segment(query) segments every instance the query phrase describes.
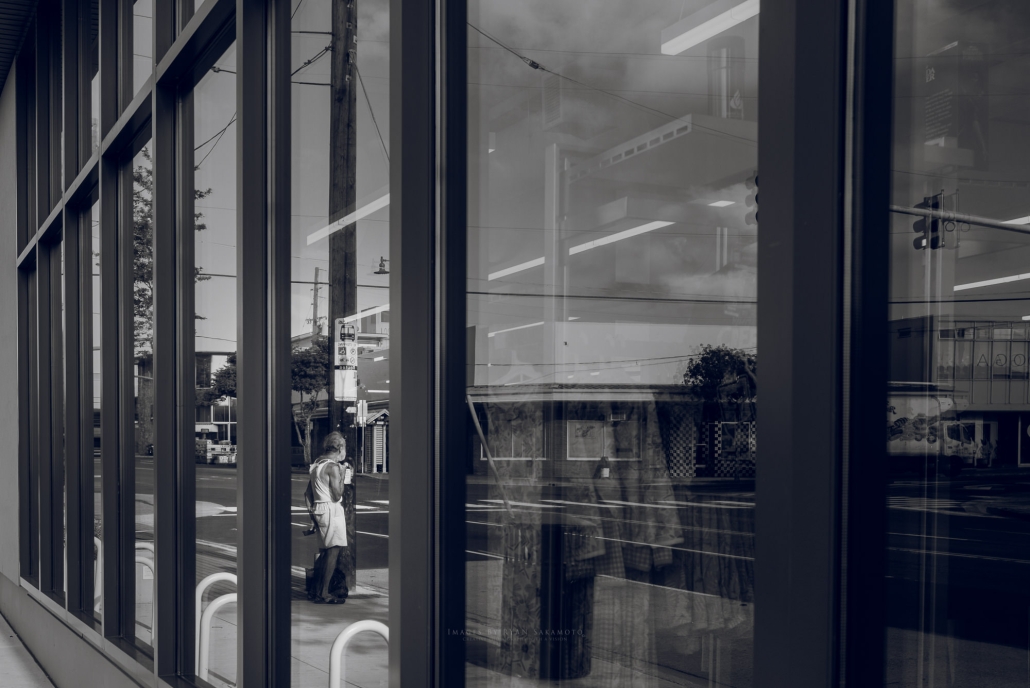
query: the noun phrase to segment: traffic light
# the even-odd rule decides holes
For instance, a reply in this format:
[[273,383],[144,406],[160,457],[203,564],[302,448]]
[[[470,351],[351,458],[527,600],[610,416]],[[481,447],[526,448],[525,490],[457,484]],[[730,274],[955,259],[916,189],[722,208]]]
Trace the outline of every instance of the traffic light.
[[748,226],[758,226],[758,190],[759,180],[757,170],[752,175],[747,178],[745,184],[748,191],[748,195],[745,201],[747,207],[752,209],[745,215],[745,221]]
[[[918,236],[913,241],[913,246],[918,250],[925,250],[928,246],[931,250],[941,247],[942,243],[940,232],[941,221],[939,215],[935,218],[931,213],[931,217],[921,216],[913,223],[913,230]],[[928,210],[935,214],[941,209],[940,197],[936,196],[925,197],[921,203],[915,204],[915,208]]]

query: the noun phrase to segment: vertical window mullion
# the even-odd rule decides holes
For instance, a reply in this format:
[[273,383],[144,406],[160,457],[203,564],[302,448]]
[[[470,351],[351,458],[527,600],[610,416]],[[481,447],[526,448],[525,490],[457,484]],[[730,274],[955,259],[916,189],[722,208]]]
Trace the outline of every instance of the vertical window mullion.
[[195,321],[195,296],[194,255],[195,241],[193,223],[195,207],[194,159],[193,96],[190,90],[181,94],[176,106],[177,164],[176,170],[175,277],[177,287],[176,334],[176,397],[179,401],[180,414],[176,419],[176,434],[179,450],[176,455],[177,511],[179,518],[174,545],[177,551],[176,583],[179,587],[180,611],[180,625],[177,636],[182,644],[178,655],[179,671],[187,675],[193,673],[195,666],[195,637],[196,615],[194,601],[196,582],[196,427],[193,415],[196,392]]
[[237,274],[237,376],[238,440],[238,455],[259,459],[237,463],[238,544],[237,567],[239,574],[237,682],[251,687],[281,685],[275,677],[288,677],[289,663],[283,668],[279,656],[285,648],[271,645],[275,620],[271,613],[275,579],[264,574],[273,563],[270,558],[273,527],[271,472],[267,462],[271,460],[270,387],[269,249],[270,245],[268,205],[268,126],[269,4],[261,0],[239,2],[236,24],[237,68]]
[[64,231],[61,238],[50,244],[50,349],[48,353],[50,362],[50,383],[49,394],[50,412],[51,480],[49,494],[50,501],[52,581],[53,592],[60,597],[63,605],[66,593],[65,578],[65,472],[66,450],[64,443],[64,412],[65,408],[64,369],[64,329],[62,301],[62,244]]
[[154,599],[154,633],[155,669],[158,675],[173,675],[179,672],[178,655],[184,639],[183,612],[193,598],[189,595],[177,595],[180,552],[176,540],[180,520],[186,513],[178,503],[181,484],[177,479],[177,467],[184,458],[180,449],[176,400],[177,381],[185,372],[176,363],[179,330],[176,325],[177,295],[175,184],[175,91],[155,86],[153,106],[153,212],[154,240],[153,253],[154,333],[153,356],[154,393],[154,481],[156,592]]
[[271,109],[269,118],[270,222],[271,231],[269,264],[270,298],[270,446],[273,463],[270,468],[269,531],[271,535],[268,580],[270,599],[268,644],[274,654],[268,686],[286,686],[291,680],[291,601],[292,528],[290,515],[292,498],[291,453],[292,378],[291,367],[291,233],[292,229],[291,190],[291,105],[291,7],[289,3],[271,3],[269,21],[271,51],[269,55]]
[[19,502],[21,529],[21,576],[38,587],[38,518],[36,514],[38,487],[37,464],[35,442],[36,424],[33,409],[36,376],[34,372],[35,277],[27,268],[19,272],[19,407],[24,410],[19,416],[21,469],[19,473],[20,494],[25,495]]
[[53,548],[52,542],[53,526],[52,493],[53,467],[51,408],[52,377],[51,372],[51,270],[50,245],[41,242],[38,246],[35,277],[36,285],[36,338],[35,365],[37,378],[35,408],[36,424],[35,441],[37,449],[39,472],[38,494],[39,498],[40,590],[48,593],[55,590]]

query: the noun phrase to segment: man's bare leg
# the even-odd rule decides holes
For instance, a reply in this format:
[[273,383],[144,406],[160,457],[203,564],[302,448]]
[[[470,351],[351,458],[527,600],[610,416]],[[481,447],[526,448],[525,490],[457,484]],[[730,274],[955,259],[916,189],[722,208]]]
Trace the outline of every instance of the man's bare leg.
[[333,574],[335,573],[337,562],[342,547],[338,546],[326,548],[326,553],[323,560],[322,583],[322,589],[319,596],[324,600],[328,600],[331,598],[329,590]]

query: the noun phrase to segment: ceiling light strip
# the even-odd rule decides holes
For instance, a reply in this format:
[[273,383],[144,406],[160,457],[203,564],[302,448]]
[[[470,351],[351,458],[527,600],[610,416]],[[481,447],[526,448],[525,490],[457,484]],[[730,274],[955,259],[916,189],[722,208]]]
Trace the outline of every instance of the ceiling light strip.
[[588,242],[570,248],[569,254],[573,255],[598,247],[613,243],[628,238],[663,228],[673,224],[672,222],[662,221],[654,221],[620,232]]
[[759,14],[760,10],[759,0],[746,0],[707,20],[705,18],[711,10],[704,9],[691,15],[662,31],[662,40],[661,53],[667,55],[677,55],[718,35]]
[[488,333],[488,337],[493,337],[499,334],[545,325],[544,321],[537,322],[518,326],[495,331]]
[[522,263],[514,265],[504,269],[488,274],[488,281],[492,281],[497,279],[529,269],[543,265],[546,259],[542,256],[541,257]]
[[390,201],[390,194],[388,193],[381,197],[356,210],[337,221],[311,234],[307,238],[307,245],[311,245],[327,237],[333,233],[357,221],[365,218],[377,211],[389,205]]
[[991,286],[1030,279],[1030,273],[1023,273],[1004,277],[957,285],[954,287],[954,291],[960,291]]

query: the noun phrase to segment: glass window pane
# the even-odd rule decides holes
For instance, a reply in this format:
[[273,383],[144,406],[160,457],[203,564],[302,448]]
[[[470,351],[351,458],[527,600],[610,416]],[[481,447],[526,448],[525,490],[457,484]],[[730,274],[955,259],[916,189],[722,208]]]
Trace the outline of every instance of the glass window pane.
[[[388,622],[389,407],[390,309],[389,280],[389,1],[367,0],[355,4],[325,0],[293,1],[291,41],[292,197],[291,301],[293,446],[292,523],[291,685],[318,686],[326,684],[329,651],[337,635],[350,624],[365,619]],[[347,682],[359,685],[386,685],[387,651],[385,640],[367,632],[356,637],[348,648]],[[343,452],[332,451],[334,430],[344,442]],[[305,495],[310,485],[313,504],[310,510]],[[353,64],[342,58],[349,49],[355,57]]]
[[752,685],[756,358],[758,17],[708,0],[691,3],[642,2],[516,3],[469,0],[468,310],[472,451],[467,488],[467,686],[583,685],[587,686]]
[[54,300],[54,314],[58,319],[52,335],[54,339],[53,398],[52,406],[53,420],[53,451],[54,461],[52,493],[55,499],[60,501],[61,525],[56,531],[60,540],[55,543],[56,572],[55,585],[62,595],[68,590],[67,545],[67,496],[66,492],[67,444],[65,421],[65,407],[67,396],[66,359],[65,344],[66,340],[65,313],[66,296],[65,289],[65,243],[63,239],[53,250],[52,293]]
[[148,646],[153,643],[153,624],[155,581],[154,558],[154,469],[153,456],[154,422],[153,408],[154,394],[153,361],[153,276],[154,254],[153,207],[153,166],[148,143],[133,159],[129,171],[132,184],[132,216],[131,220],[133,329],[131,369],[134,405],[130,416],[134,429],[134,445],[124,454],[135,463],[135,538],[133,555],[135,559],[135,636],[138,643]]
[[194,167],[193,212],[194,279],[193,288],[195,316],[195,407],[208,420],[195,422],[196,459],[196,552],[195,585],[205,585],[202,607],[215,609],[210,626],[209,666],[198,668],[198,675],[213,684],[235,683],[236,667],[237,605],[223,596],[235,593],[237,540],[237,463],[236,359],[237,341],[236,246],[236,55],[234,43],[196,85],[192,93]]
[[98,149],[100,136],[99,123],[99,50],[98,41],[99,19],[99,0],[90,0],[88,6],[88,17],[89,25],[85,32],[87,43],[83,48],[84,52],[84,58],[89,66],[89,87],[87,92],[89,100],[82,109],[83,117],[89,112],[89,118],[85,123],[84,139],[82,143],[87,158]]
[[93,505],[94,555],[94,614],[98,621],[102,618],[103,603],[102,594],[103,549],[102,490],[101,431],[103,373],[101,353],[101,286],[100,221],[99,202],[94,202],[88,216],[90,224],[90,264],[91,268],[89,301],[92,305],[90,321],[90,335],[87,339],[91,344],[90,367],[85,372],[91,379],[92,408],[88,410],[90,431],[92,436],[93,485],[94,494]]
[[[1024,488],[1030,463],[1027,406],[1027,286],[1023,266],[1030,253],[1030,202],[1025,189],[1030,169],[1024,149],[1030,142],[1030,125],[1025,116],[1025,73],[1030,61],[1025,51],[1013,49],[1013,37],[1030,29],[1030,4],[1006,1],[897,0],[895,31],[892,209],[890,255],[890,329],[929,332],[916,347],[891,339],[891,360],[909,359],[904,376],[895,368],[889,381],[887,463],[886,685],[902,687],[1027,685],[1027,659],[1030,648],[1030,595],[1024,582],[1030,559],[1030,501]],[[947,361],[953,361],[954,377],[942,373]],[[944,329],[954,329],[954,341],[942,338]]]
[[151,74],[153,69],[153,52],[152,48],[153,36],[152,18],[153,14],[153,0],[136,0],[133,4],[132,23],[132,41],[133,47],[132,62],[133,95],[138,92]]

